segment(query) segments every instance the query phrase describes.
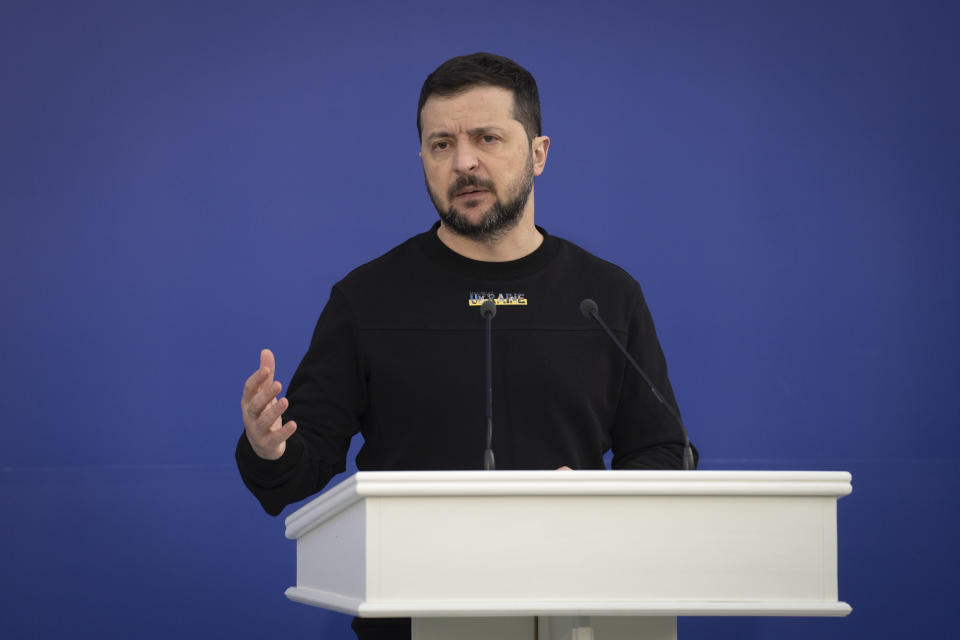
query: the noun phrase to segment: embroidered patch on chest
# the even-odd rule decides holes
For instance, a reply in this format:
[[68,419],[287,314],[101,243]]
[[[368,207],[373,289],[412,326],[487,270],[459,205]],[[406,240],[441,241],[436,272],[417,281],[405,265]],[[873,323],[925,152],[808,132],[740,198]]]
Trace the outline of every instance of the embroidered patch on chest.
[[524,293],[506,293],[484,292],[470,292],[468,299],[468,306],[475,307],[481,306],[488,299],[493,301],[498,306],[528,306],[528,301]]

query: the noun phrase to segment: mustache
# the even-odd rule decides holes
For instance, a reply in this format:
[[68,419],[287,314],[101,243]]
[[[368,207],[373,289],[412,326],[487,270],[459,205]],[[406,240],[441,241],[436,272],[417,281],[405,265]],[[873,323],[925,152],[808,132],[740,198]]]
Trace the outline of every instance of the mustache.
[[456,179],[454,183],[448,188],[448,198],[453,199],[457,193],[467,187],[477,187],[485,189],[495,194],[493,183],[488,180],[484,180],[472,175],[462,175]]

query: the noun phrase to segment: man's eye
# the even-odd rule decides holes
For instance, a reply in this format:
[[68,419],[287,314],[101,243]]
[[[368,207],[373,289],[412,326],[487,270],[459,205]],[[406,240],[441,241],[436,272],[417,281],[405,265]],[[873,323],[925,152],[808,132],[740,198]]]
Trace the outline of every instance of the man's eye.
[[496,137],[492,135],[485,135],[481,138],[484,143],[491,144],[497,141]]
[[447,142],[441,142],[443,141],[439,142],[435,142],[433,146],[434,150],[442,151],[447,149],[449,145]]

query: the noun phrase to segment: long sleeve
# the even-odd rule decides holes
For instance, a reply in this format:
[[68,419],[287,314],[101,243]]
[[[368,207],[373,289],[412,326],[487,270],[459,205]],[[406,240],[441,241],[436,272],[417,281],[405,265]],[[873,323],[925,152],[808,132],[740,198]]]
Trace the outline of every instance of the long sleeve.
[[[645,382],[629,363],[625,362],[620,398],[612,433],[613,469],[681,469],[684,440],[682,430],[670,414],[658,401]],[[630,316],[627,342],[625,346],[664,398],[679,416],[679,410],[667,373],[667,366],[649,310],[641,294],[640,299]]]
[[334,475],[344,470],[351,438],[359,429],[359,422],[367,405],[366,383],[357,342],[356,323],[344,296],[334,287],[329,301],[318,319],[309,348],[291,380],[286,396],[291,404],[283,417],[284,422],[294,419],[298,428],[288,441],[284,455],[275,461],[260,459],[253,451],[245,435],[241,435],[236,448],[236,459],[243,481],[269,514],[276,515],[287,505],[319,492]]

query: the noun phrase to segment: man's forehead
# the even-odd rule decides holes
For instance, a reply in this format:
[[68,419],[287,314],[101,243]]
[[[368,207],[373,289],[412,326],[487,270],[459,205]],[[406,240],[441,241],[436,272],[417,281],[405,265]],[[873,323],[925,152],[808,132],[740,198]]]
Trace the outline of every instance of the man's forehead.
[[472,129],[480,127],[509,127],[511,122],[520,124],[515,118],[513,92],[502,87],[486,86],[476,86],[449,96],[431,95],[424,104],[421,114],[424,133],[428,135],[436,128],[448,129],[453,126],[464,129]]

